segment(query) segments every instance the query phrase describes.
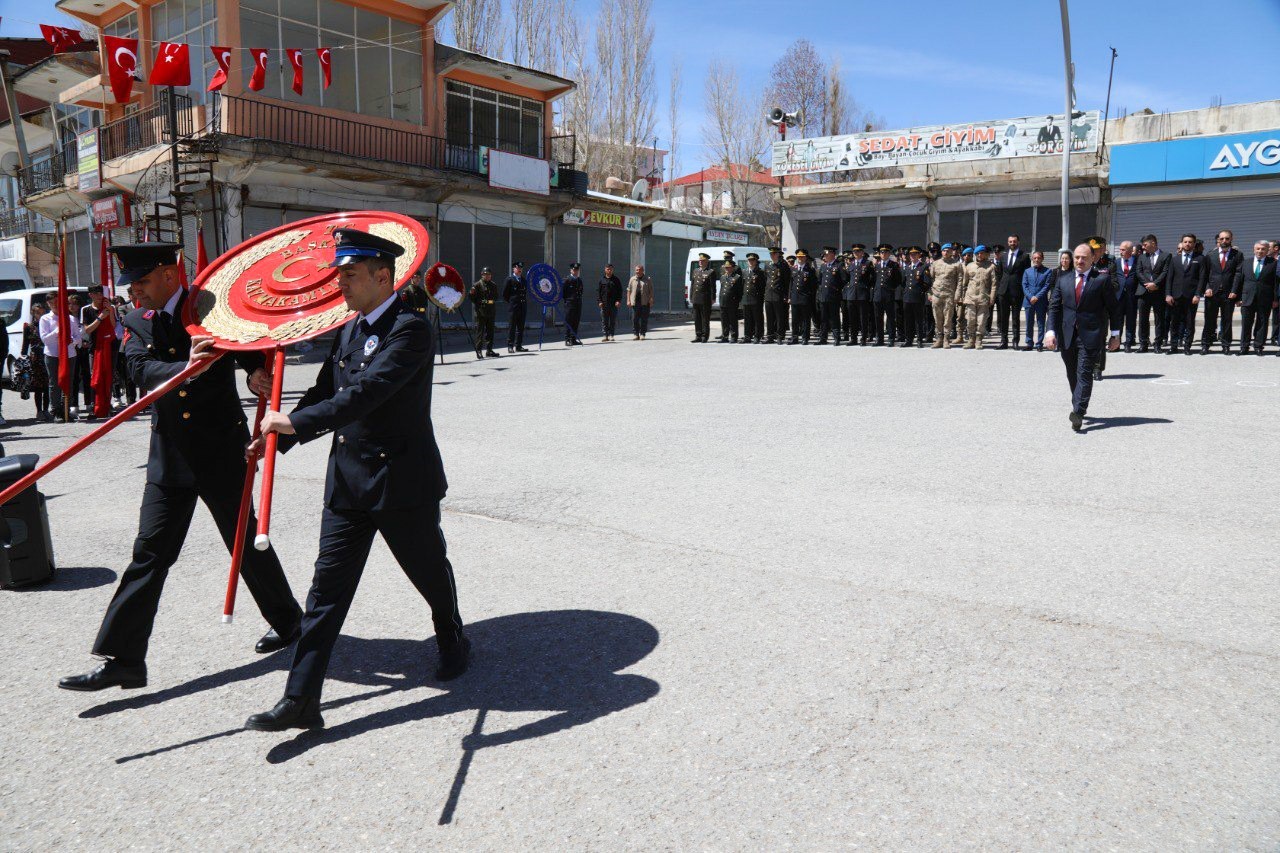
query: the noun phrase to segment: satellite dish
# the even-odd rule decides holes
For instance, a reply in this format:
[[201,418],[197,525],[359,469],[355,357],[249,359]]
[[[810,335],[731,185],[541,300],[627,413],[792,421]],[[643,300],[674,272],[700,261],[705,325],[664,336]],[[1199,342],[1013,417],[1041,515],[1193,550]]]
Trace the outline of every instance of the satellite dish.
[[633,200],[642,201],[646,198],[649,192],[649,182],[642,178],[637,180],[631,189],[630,196]]
[[0,172],[7,175],[12,175],[16,173],[20,165],[20,160],[17,151],[7,151],[0,158]]

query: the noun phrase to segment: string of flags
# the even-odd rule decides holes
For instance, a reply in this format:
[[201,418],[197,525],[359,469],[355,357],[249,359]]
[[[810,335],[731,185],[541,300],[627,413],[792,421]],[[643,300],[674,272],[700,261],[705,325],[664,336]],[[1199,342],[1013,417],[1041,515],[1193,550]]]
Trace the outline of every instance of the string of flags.
[[[142,80],[138,75],[138,39],[103,34],[102,38],[111,90],[118,103],[126,103],[131,98],[133,82]],[[151,85],[187,87],[191,85],[190,44],[160,41],[147,83]],[[40,24],[41,33],[57,54],[79,49],[86,41],[75,29]],[[221,90],[228,78],[233,47],[216,45],[209,48],[218,68],[207,87],[209,92]],[[248,48],[255,65],[247,87],[258,92],[265,87],[269,50],[265,48]],[[284,52],[293,73],[291,89],[301,96],[304,90],[303,48],[288,48]],[[320,47],[314,49],[320,67],[323,89],[329,89],[332,78],[332,48]]]

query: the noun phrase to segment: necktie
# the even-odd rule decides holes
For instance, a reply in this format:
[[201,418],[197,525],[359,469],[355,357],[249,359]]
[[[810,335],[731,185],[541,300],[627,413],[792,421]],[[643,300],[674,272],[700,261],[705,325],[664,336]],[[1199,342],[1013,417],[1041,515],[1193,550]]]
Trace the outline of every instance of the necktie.
[[1012,266],[1014,262],[1014,257],[1015,253],[1010,250],[1009,255],[1008,266]]
[[1189,256],[1185,251],[1182,255],[1182,258],[1184,269],[1188,266],[1189,262]]
[[1130,267],[1130,263],[1129,259],[1125,259],[1124,264],[1123,271],[1125,276],[1129,276]]
[[1220,270],[1225,271],[1226,264],[1228,255],[1220,252]]
[[1259,260],[1255,260],[1255,278],[1260,278],[1261,264],[1262,262]]
[[1085,280],[1085,275],[1082,273],[1077,273],[1077,280],[1075,290],[1075,299],[1078,307],[1081,298]]

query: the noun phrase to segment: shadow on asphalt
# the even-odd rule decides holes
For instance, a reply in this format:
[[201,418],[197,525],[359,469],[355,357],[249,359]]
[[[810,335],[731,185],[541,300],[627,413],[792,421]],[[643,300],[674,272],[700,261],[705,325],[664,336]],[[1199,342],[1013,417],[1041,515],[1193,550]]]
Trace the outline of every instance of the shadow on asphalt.
[[1129,416],[1096,418],[1086,415],[1086,427],[1080,431],[1086,433],[1099,431],[1110,428],[1151,425],[1156,424],[1167,424],[1172,423],[1171,419]]
[[117,578],[117,572],[105,567],[61,567],[56,569],[53,578],[47,583],[17,589],[13,591],[77,591],[95,588],[112,584]]
[[1110,374],[1104,373],[1104,381],[1119,380],[1147,380],[1163,378],[1164,374],[1152,373],[1118,374]]

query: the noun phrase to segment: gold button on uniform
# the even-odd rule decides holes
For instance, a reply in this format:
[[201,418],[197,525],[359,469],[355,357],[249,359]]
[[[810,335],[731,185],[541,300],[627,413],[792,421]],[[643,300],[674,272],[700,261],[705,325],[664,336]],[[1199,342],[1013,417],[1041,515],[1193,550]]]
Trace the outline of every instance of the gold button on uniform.
[[384,452],[380,452],[379,455],[380,458],[385,459],[386,457],[386,453]]
[[338,364],[339,368],[344,368],[345,366],[345,362],[343,361],[339,361]]
[[341,435],[338,436],[338,441],[340,444],[345,443],[345,436]]
[[192,413],[188,412],[184,412],[183,411],[182,416],[184,420],[189,419],[190,419]]
[[176,354],[176,349],[172,347],[170,348],[169,349],[169,353],[172,354]]
[[188,392],[184,389],[179,391],[179,397],[183,397],[184,398],[188,396]]

